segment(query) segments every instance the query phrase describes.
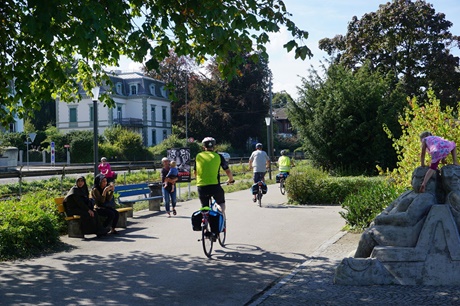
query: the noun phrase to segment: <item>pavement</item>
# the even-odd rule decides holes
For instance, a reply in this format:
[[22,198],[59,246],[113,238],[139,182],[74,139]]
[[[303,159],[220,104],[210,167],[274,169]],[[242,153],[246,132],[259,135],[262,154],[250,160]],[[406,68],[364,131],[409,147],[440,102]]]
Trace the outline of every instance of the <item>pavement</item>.
[[230,227],[225,248],[216,245],[211,261],[204,256],[197,239],[197,232],[192,232],[189,217],[198,205],[197,199],[178,203],[178,217],[166,218],[164,212],[137,211],[126,230],[121,230],[121,235],[99,239],[88,238],[83,240],[61,237],[66,246],[65,251],[28,260],[0,263],[0,305],[278,305],[460,305],[460,288],[449,287],[395,286],[343,286],[333,284],[335,269],[343,258],[351,256],[357,245],[360,235],[341,231],[344,221],[338,215],[340,206],[291,206],[286,204],[286,198],[277,191],[275,185],[269,185],[269,197],[264,197],[262,209],[248,200],[247,190],[227,195],[227,218]]

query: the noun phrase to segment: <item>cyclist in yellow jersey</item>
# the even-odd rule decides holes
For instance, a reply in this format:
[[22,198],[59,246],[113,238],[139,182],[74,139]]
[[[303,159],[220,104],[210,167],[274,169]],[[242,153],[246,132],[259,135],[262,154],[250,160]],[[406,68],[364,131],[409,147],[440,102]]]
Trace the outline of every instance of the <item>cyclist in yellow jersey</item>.
[[220,185],[220,180],[219,171],[221,166],[228,176],[227,184],[231,184],[234,182],[233,175],[226,160],[218,153],[214,152],[214,148],[216,143],[215,139],[211,137],[207,137],[203,139],[202,143],[204,151],[197,154],[195,161],[195,167],[194,172],[196,179],[197,190],[202,207],[209,206],[209,199],[211,195],[215,199],[217,204],[221,207],[223,214],[225,211],[225,196],[223,188]]
[[281,156],[279,157],[278,162],[279,171],[282,172],[289,174],[291,167],[295,166],[293,160],[292,162],[288,155],[287,157],[287,152],[286,150],[282,150],[281,152]]

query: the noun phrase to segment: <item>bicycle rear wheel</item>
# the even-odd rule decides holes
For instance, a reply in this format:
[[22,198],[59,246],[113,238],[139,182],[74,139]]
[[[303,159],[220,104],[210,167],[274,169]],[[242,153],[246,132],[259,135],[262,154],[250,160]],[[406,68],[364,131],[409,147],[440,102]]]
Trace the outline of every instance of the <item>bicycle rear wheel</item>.
[[284,178],[281,178],[280,181],[280,190],[282,195],[286,194],[285,193],[285,183]]
[[224,219],[224,228],[223,232],[220,232],[218,236],[218,240],[220,245],[223,247],[225,246],[226,235],[227,227],[226,223],[226,219]]
[[206,223],[206,224],[202,226],[202,242],[203,250],[206,256],[209,258],[211,257],[211,254],[213,246],[213,238],[209,223]]
[[261,203],[262,195],[263,195],[262,193],[262,189],[259,185],[259,188],[258,195],[257,195],[259,207],[261,207]]

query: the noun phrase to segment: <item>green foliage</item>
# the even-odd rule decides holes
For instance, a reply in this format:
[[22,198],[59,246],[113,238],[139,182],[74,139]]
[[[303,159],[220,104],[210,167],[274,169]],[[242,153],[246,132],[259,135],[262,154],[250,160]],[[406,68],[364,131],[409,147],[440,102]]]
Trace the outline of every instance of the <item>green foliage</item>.
[[405,191],[394,184],[387,183],[389,182],[385,180],[372,180],[372,184],[360,188],[357,192],[348,194],[341,206],[346,211],[338,212],[345,219],[347,226],[352,230],[362,230],[368,227],[378,214],[382,212],[385,208],[401,194]]
[[107,142],[99,145],[99,149],[98,150],[99,156],[103,156],[107,158],[110,161],[108,162],[121,159],[123,155],[119,147],[108,143]]
[[[308,38],[308,33],[298,28],[292,20],[283,1],[275,0],[266,2],[252,1],[222,1],[206,0],[190,3],[185,6],[182,2],[174,1],[159,2],[155,0],[140,0],[112,1],[109,6],[105,2],[93,1],[82,3],[68,0],[50,0],[44,8],[38,1],[23,1],[5,0],[2,5],[2,16],[8,17],[0,29],[0,43],[4,62],[1,70],[0,99],[2,106],[0,110],[0,120],[3,125],[13,121],[12,113],[17,113],[20,118],[40,107],[40,101],[49,101],[57,96],[63,101],[81,100],[81,92],[90,92],[95,85],[110,81],[105,71],[107,66],[119,66],[121,54],[137,62],[143,62],[145,58],[149,59],[145,64],[148,69],[158,68],[160,62],[168,56],[171,48],[179,57],[187,55],[201,63],[210,56],[215,57],[220,71],[229,78],[237,75],[239,65],[245,61],[240,57],[231,57],[232,54],[246,54],[256,50],[267,60],[266,45],[269,41],[269,33],[277,33],[281,26],[285,26],[293,39],[284,45],[287,51],[294,51],[294,57],[304,59],[313,56],[308,48],[299,44]],[[107,93],[99,99],[108,105],[114,105]],[[20,94],[12,95],[13,91]]]
[[460,99],[459,89],[460,85],[459,57],[453,55],[458,48],[458,36],[453,35],[449,30],[453,24],[445,18],[445,14],[437,12],[429,2],[421,1],[393,0],[379,6],[378,11],[365,14],[360,19],[353,17],[349,24],[346,35],[338,35],[332,39],[326,38],[319,41],[319,48],[329,53],[336,56],[336,60],[352,69],[356,69],[361,66],[363,62],[369,61],[372,69],[391,74],[396,78],[393,84],[402,84],[406,96],[415,96],[425,99],[427,95],[425,89],[431,86],[439,96],[443,107],[447,105],[455,106]]
[[20,258],[24,258],[39,254],[57,245],[59,241],[59,221],[55,206],[49,193],[41,192],[22,197],[21,201],[16,200],[0,201],[0,260],[6,260]]
[[[70,151],[72,162],[77,163],[84,163],[93,160],[93,155],[94,139],[92,131],[73,131],[69,133],[69,138],[71,139],[70,144]],[[61,147],[64,148],[64,146]]]
[[[385,129],[388,136],[392,140],[394,149],[398,156],[397,167],[390,172],[386,169],[379,168],[380,172],[388,171],[396,184],[402,187],[409,187],[413,171],[416,167],[420,166],[420,157],[421,149],[420,134],[424,131],[429,131],[433,134],[455,142],[460,144],[460,129],[457,128],[457,121],[456,116],[459,112],[459,105],[455,111],[452,107],[447,107],[442,111],[440,101],[436,97],[432,89],[427,91],[428,101],[424,103],[424,106],[420,106],[416,98],[409,99],[403,113],[399,118],[399,122],[403,134],[399,137],[395,136],[389,129]],[[447,158],[448,163],[453,163],[452,158],[449,154]],[[426,158],[429,159],[429,154],[426,154]],[[428,164],[429,160],[425,162]]]
[[312,166],[310,162],[298,161],[286,181],[286,188],[289,202],[303,205],[308,204],[325,205],[342,203],[349,194],[355,193],[359,190],[376,183],[374,181],[381,181],[383,178],[375,177],[332,177],[327,172]]
[[[403,108],[404,96],[397,90],[391,91],[391,79],[385,77],[378,73],[374,72],[366,65],[355,71],[348,69],[341,65],[333,64],[326,71],[325,77],[321,77],[315,70],[308,80],[303,79],[303,86],[299,101],[288,104],[288,114],[293,127],[297,130],[305,152],[314,163],[325,170],[348,175],[376,174],[375,166],[392,167],[396,164],[396,155],[391,148],[391,143],[383,130],[384,124],[398,135],[397,115]],[[339,173],[345,169],[346,173]]]
[[[241,54],[234,54],[228,61],[238,58],[245,61],[238,66],[238,75],[230,80],[225,79],[218,68],[218,64],[215,60],[208,65],[209,76],[196,75],[190,77],[187,108],[189,121],[188,133],[196,139],[200,140],[208,136],[214,137],[218,143],[230,142],[235,150],[245,150],[248,138],[261,139],[266,135],[265,115],[269,112],[269,99],[267,89],[269,85],[270,72],[267,61],[258,54]],[[251,60],[254,55],[259,59],[255,63]]]
[[104,136],[108,143],[102,146],[103,151],[106,156],[111,157],[117,156],[118,159],[135,161],[138,160],[147,160],[151,158],[146,149],[144,148],[142,136],[140,134],[122,127],[120,126],[116,126],[108,128],[104,132]]
[[25,134],[23,133],[16,133],[2,132],[4,133],[0,133],[0,144],[5,147],[11,146],[12,147],[17,147],[20,151],[21,149],[25,150],[25,143],[24,145],[25,139]]
[[293,100],[292,98],[287,92],[283,90],[283,91],[275,93],[274,94],[272,100],[272,106],[275,108],[281,108],[286,107],[290,102],[291,104]]

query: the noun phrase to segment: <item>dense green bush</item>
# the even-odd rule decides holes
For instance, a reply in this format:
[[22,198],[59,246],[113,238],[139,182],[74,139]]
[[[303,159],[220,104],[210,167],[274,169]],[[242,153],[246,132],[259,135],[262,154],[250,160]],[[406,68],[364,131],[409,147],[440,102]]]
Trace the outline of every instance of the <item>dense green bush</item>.
[[45,251],[56,246],[59,242],[59,230],[63,227],[60,224],[59,218],[52,196],[48,193],[42,192],[40,193],[32,193],[22,197],[20,201],[16,199],[4,201],[0,202],[0,260],[6,260],[18,258],[25,258],[43,253]]
[[339,204],[343,202],[347,196],[347,195],[355,193],[361,189],[372,185],[375,180],[382,180],[382,178],[357,177],[336,177],[328,176],[326,173],[310,167],[308,167],[304,170],[296,169],[296,171],[292,171],[286,182],[286,188],[289,200],[292,203],[303,204]]
[[345,211],[339,213],[345,220],[348,227],[353,230],[362,230],[369,226],[372,221],[381,212],[403,192],[401,188],[384,180],[373,180],[372,184],[361,189],[359,189],[357,193],[349,194],[342,203],[342,207]]
[[77,163],[84,163],[93,160],[94,152],[93,154],[94,142],[94,137],[92,132],[88,131],[80,131],[79,133],[75,133],[71,140],[70,145],[70,153],[72,158],[72,162]]

